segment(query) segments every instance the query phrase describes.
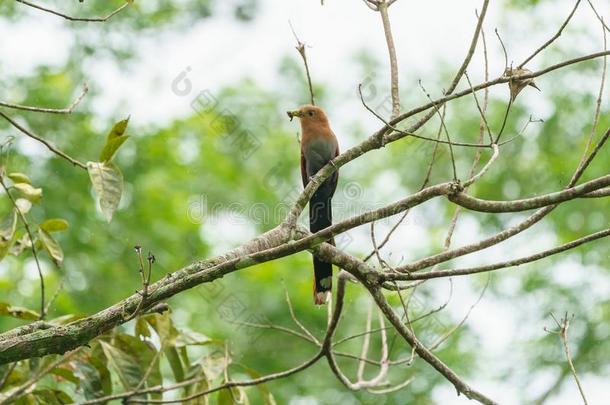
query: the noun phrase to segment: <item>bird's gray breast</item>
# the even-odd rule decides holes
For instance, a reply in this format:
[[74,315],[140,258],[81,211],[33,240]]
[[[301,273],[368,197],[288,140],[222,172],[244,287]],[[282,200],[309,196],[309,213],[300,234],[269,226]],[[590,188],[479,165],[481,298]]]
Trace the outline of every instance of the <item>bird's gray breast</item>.
[[308,176],[313,176],[325,165],[335,157],[336,145],[329,141],[324,139],[319,140],[314,140],[308,143],[304,150],[306,156],[307,168],[306,167]]

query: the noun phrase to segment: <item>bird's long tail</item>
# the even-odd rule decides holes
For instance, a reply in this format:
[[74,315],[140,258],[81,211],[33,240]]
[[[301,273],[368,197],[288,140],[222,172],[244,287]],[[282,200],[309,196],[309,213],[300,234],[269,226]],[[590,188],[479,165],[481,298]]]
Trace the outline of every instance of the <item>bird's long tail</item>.
[[[324,192],[326,190],[318,190],[313,196],[310,201],[310,231],[314,233],[326,228],[332,224],[332,208],[331,201],[332,195]],[[332,287],[332,264],[321,260],[315,256],[313,257],[314,269],[314,302],[318,305],[325,304]],[[334,239],[328,242],[334,245]]]

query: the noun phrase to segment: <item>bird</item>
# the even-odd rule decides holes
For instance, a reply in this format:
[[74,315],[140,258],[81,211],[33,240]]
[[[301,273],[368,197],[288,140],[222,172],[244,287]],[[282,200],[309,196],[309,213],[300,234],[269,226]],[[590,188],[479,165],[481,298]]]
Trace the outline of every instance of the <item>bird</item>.
[[[301,175],[304,188],[316,173],[339,154],[338,140],[330,127],[328,118],[324,110],[317,106],[308,104],[301,107],[297,110],[287,112],[291,122],[294,117],[298,117],[301,125],[301,140],[300,144],[301,160]],[[320,185],[309,201],[309,214],[310,232],[315,233],[332,225],[332,199],[338,183],[338,169]],[[326,303],[331,292],[332,286],[332,264],[313,256],[314,273],[313,292],[315,305],[321,305]],[[328,242],[334,245],[332,237]]]

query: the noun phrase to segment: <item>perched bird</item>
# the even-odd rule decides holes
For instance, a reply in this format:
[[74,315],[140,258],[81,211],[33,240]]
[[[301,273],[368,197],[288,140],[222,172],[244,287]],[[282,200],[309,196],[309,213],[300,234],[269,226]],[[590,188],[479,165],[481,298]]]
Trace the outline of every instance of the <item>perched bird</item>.
[[[328,118],[322,109],[313,105],[304,105],[299,110],[287,112],[291,120],[294,116],[299,118],[302,130],[301,147],[301,173],[303,184],[305,187],[314,175],[331,160],[339,154],[338,140],[330,128]],[[338,171],[335,171],[328,179],[323,182],[310,199],[309,206],[309,212],[310,232],[315,233],[332,225],[332,213],[331,200],[337,186],[338,178]],[[323,261],[314,256],[313,260],[314,266],[314,302],[318,305],[326,303],[332,284],[332,264]],[[330,243],[334,244],[334,240],[330,239]]]

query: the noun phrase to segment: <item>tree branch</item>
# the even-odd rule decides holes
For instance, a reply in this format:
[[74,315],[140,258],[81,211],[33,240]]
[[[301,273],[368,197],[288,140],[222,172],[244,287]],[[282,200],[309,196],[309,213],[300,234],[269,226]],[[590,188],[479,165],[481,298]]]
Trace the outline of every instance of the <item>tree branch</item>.
[[108,20],[120,12],[131,3],[127,0],[123,5],[113,11],[109,14],[104,17],[76,17],[72,16],[35,4],[25,0],[16,0],[16,1],[36,9],[58,16],[70,21],[81,22],[104,22]]

